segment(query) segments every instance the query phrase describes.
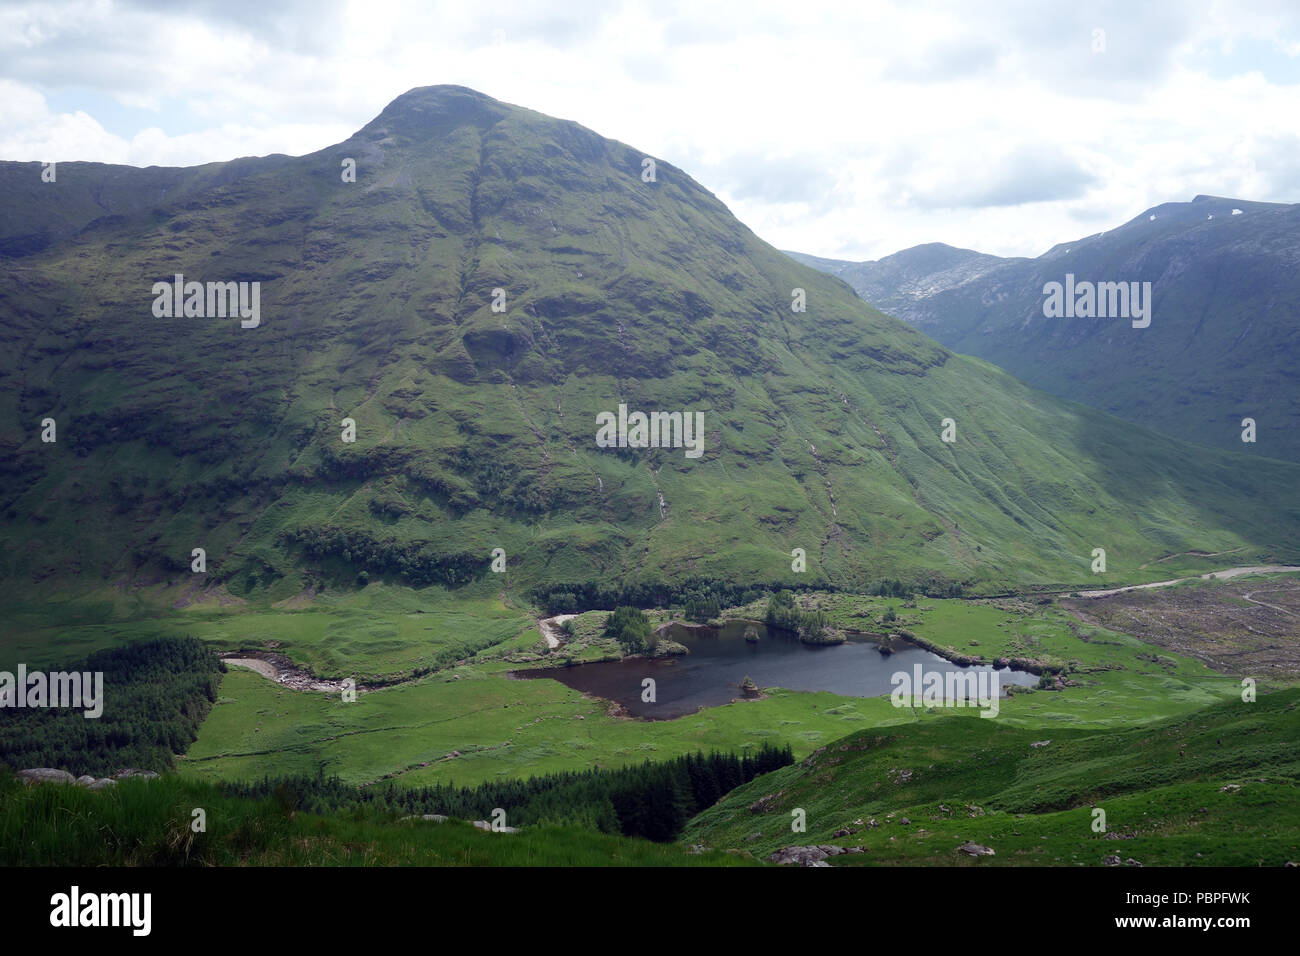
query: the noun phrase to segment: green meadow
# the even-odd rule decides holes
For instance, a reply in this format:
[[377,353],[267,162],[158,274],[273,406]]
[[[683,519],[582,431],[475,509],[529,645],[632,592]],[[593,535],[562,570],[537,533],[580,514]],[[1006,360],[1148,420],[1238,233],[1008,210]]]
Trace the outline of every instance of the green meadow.
[[[949,714],[894,707],[888,698],[859,698],[767,688],[765,699],[737,702],[668,721],[647,722],[608,715],[609,702],[592,699],[555,681],[512,679],[509,670],[552,665],[563,655],[579,660],[613,656],[616,650],[595,638],[600,611],[579,617],[577,645],[545,655],[539,633],[531,627],[457,665],[416,680],[363,693],[347,704],[339,696],[290,690],[250,671],[233,668],[223,681],[220,698],[181,767],[184,774],[210,779],[245,779],[267,775],[325,772],[358,784],[390,777],[409,786],[454,781],[459,784],[593,766],[612,767],[715,748],[740,751],[764,741],[791,745],[798,757],[863,727],[949,719]],[[920,599],[913,609],[900,600],[824,594],[805,595],[806,606],[822,606],[833,620],[869,631],[885,626],[878,620],[892,607],[897,619],[892,625],[950,653],[1031,659],[1061,672],[1067,684],[1063,690],[1020,689],[1002,701],[998,723],[1030,727],[1115,728],[1174,716],[1239,695],[1239,678],[1217,674],[1195,660],[1155,650],[1125,635],[1080,626],[1057,608],[1023,603]]]

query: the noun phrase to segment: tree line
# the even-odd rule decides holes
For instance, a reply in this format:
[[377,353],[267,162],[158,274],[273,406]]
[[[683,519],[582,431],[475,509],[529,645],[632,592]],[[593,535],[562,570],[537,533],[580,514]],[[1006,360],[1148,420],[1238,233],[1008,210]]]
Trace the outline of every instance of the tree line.
[[396,576],[416,587],[439,583],[453,588],[466,583],[487,572],[488,562],[479,552],[442,553],[435,551],[427,541],[398,541],[392,538],[380,539],[364,531],[331,527],[304,527],[280,532],[278,538],[279,543],[299,546],[306,557],[319,561],[329,558],[337,558],[349,565],[359,567],[366,573],[364,579],[358,574],[358,583],[365,584],[371,572]]
[[235,796],[257,798],[272,797],[288,808],[317,813],[330,813],[366,807],[408,815],[439,814],[462,819],[492,819],[494,809],[505,809],[507,826],[551,824],[579,825],[605,832],[669,842],[680,834],[691,817],[713,805],[727,793],[758,776],[794,763],[791,747],[777,748],[765,742],[758,750],[742,755],[697,752],[666,761],[616,769],[594,769],[553,774],[521,780],[490,781],[471,788],[451,784],[420,788],[401,788],[389,783],[374,787],[357,788],[324,774],[223,784],[225,790]]
[[15,770],[49,766],[76,774],[107,775],[125,767],[162,771],[173,768],[173,755],[184,753],[196,738],[200,726],[216,700],[224,664],[200,641],[190,637],[173,637],[141,642],[93,653],[83,662],[49,669],[55,671],[103,673],[103,712],[99,718],[87,719],[82,708],[0,708],[0,762]]
[[[531,596],[534,602],[552,614],[605,610],[622,605],[650,608],[684,607],[688,619],[701,622],[717,617],[722,609],[744,605],[787,589],[788,585],[780,582],[735,584],[715,579],[695,577],[676,584],[660,582],[611,583],[592,580],[545,586],[534,591]],[[919,594],[934,598],[961,598],[966,591],[962,583],[940,578],[928,578],[915,584],[887,578],[861,588],[845,588],[821,581],[790,590],[820,590],[834,593],[840,591],[906,598]]]

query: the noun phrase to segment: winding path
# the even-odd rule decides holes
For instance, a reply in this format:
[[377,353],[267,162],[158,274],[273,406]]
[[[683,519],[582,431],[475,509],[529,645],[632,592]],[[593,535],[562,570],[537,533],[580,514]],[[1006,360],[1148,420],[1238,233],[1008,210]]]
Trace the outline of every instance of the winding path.
[[1074,593],[1079,597],[1090,598],[1105,597],[1132,591],[1165,587],[1192,580],[1225,580],[1244,575],[1265,573],[1294,572],[1300,571],[1300,567],[1290,566],[1269,565],[1240,567],[1211,572],[1195,577],[1183,578],[1104,590],[1079,591]]

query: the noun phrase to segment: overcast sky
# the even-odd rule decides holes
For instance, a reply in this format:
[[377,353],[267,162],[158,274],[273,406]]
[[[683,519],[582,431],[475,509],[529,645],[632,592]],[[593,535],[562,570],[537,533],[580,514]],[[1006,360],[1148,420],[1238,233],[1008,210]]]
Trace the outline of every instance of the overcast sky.
[[0,159],[184,165],[278,152],[298,155],[340,142],[411,87],[452,82],[583,125],[684,168],[775,246],[836,258],[869,259],[932,240],[1003,255],[1038,255],[1054,244],[1113,227],[1157,203],[1208,194],[1267,201],[1300,202],[1300,3],[1187,0],[1167,3],[1010,1],[978,3],[647,0],[620,4],[557,0],[451,3],[324,0],[90,0],[0,5]]

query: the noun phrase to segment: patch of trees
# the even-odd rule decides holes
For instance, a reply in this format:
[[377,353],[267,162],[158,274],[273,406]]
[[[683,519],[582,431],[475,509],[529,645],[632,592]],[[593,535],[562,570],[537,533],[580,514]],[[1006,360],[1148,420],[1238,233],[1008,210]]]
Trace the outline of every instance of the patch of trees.
[[933,598],[961,598],[964,593],[963,583],[940,578],[932,578],[919,583],[911,583],[890,579],[883,579],[872,588],[869,593],[880,596],[910,599],[917,593]]
[[515,460],[516,456],[510,446],[480,441],[470,445],[462,446],[455,457],[448,462],[448,466],[469,483],[479,500],[491,502],[491,511],[534,515],[545,514],[556,506],[556,491],[542,481],[540,475]]
[[719,608],[742,605],[760,599],[768,588],[751,584],[737,585],[706,578],[692,578],[678,584],[668,584],[661,582],[639,582],[623,584],[611,584],[592,580],[551,586],[533,593],[533,599],[552,614],[577,613],[626,605],[644,608],[658,608],[715,602]]
[[281,531],[277,539],[280,543],[299,546],[307,557],[317,561],[334,558],[368,572],[399,577],[413,586],[444,584],[452,587],[465,584],[486,572],[489,562],[485,555],[475,552],[442,553],[433,550],[427,541],[398,541],[394,539],[378,539],[364,531],[329,527],[307,527]]
[[472,788],[444,785],[422,788],[401,788],[388,784],[358,789],[322,775],[224,784],[226,791],[236,796],[277,799],[281,804],[307,812],[330,813],[367,806],[404,815],[443,814],[454,818],[491,820],[495,808],[506,810],[506,825],[568,824],[664,842],[675,840],[691,817],[713,805],[727,793],[758,776],[794,763],[791,747],[777,748],[765,743],[755,753],[742,755],[698,752],[663,762],[611,770],[593,770],[546,775],[525,780],[491,781]]
[[399,446],[384,444],[360,450],[349,448],[342,450],[336,448],[333,442],[325,442],[320,448],[321,460],[317,470],[322,477],[332,480],[363,480],[378,476],[402,473],[411,455],[410,449]]
[[[545,587],[534,592],[533,600],[552,614],[577,613],[626,605],[647,608],[684,607],[688,618],[701,622],[717,616],[722,608],[741,606],[783,590],[785,586],[777,582],[762,584],[735,584],[709,578],[691,578],[679,583],[645,582],[614,584],[591,580]],[[884,596],[911,598],[916,592],[935,598],[963,596],[964,590],[962,583],[936,579],[917,584],[887,579],[864,589],[841,588],[819,581],[817,589],[832,592],[845,590]]]
[[719,616],[722,608],[719,599],[710,595],[705,597],[688,599],[685,604],[685,615],[688,620],[699,623],[704,623]]
[[603,637],[616,639],[627,654],[641,654],[648,650],[651,644],[651,632],[649,619],[640,609],[626,606],[619,606],[606,620]]
[[84,715],[87,708],[0,708],[0,761],[15,770],[40,767],[63,769],[75,774],[107,775],[128,767],[161,771],[172,768],[174,754],[184,753],[197,736],[200,726],[217,698],[220,676],[226,669],[214,653],[195,638],[162,638],[93,653],[84,662],[51,668],[45,672],[103,672],[102,715],[88,720]]
[[796,605],[792,592],[780,589],[769,597],[765,618],[766,623],[769,627],[797,634],[800,639],[808,643],[821,643],[834,642],[841,639],[830,628],[826,616],[820,611],[805,612]]
[[[647,608],[685,607],[689,619],[702,622],[718,615],[718,610],[705,617],[691,617],[692,606],[699,612],[711,610],[715,601],[719,609],[744,605],[783,590],[785,586],[777,582],[762,584],[734,584],[715,579],[691,578],[679,583],[645,582],[614,584],[592,580],[548,586],[533,592],[532,599],[551,614],[576,613],[625,605]],[[911,599],[916,592],[934,598],[961,598],[964,592],[963,583],[937,578],[916,584],[886,578],[874,585],[860,589],[838,587],[822,582],[817,583],[816,589],[830,592],[845,591]]]

